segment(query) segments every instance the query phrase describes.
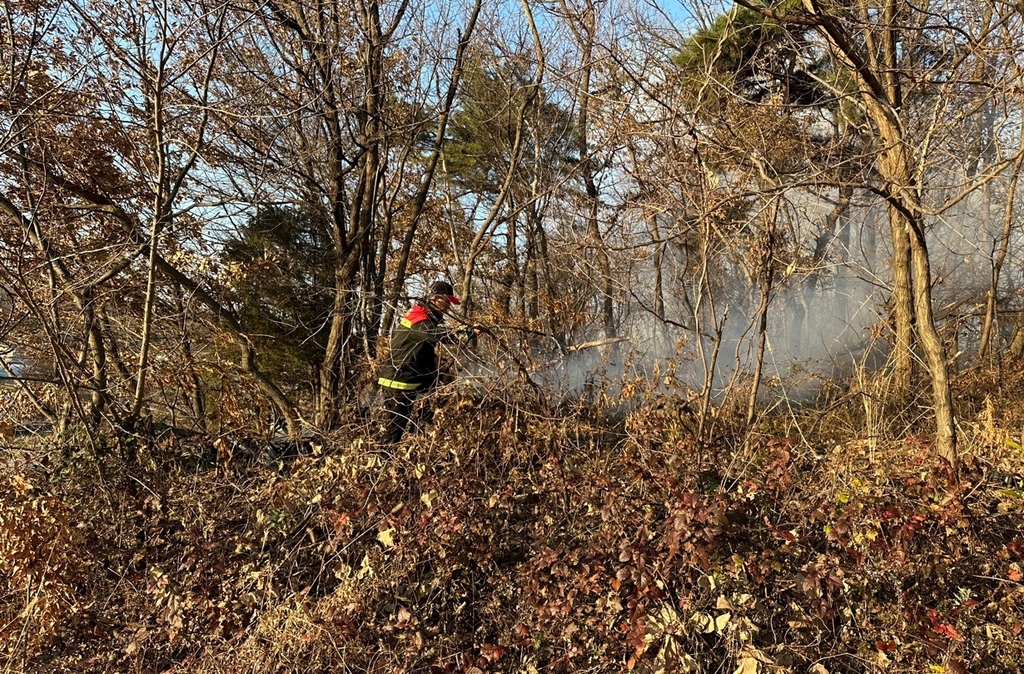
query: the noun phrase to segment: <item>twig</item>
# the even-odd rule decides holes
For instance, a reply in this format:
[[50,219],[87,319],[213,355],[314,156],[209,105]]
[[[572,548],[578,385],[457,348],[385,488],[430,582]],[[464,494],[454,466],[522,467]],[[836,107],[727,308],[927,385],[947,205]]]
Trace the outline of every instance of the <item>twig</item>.
[[561,362],[564,358],[573,353],[587,349],[628,341],[629,337],[615,337],[591,341],[567,347],[564,351],[562,356],[547,362],[535,368],[534,371],[542,370]]

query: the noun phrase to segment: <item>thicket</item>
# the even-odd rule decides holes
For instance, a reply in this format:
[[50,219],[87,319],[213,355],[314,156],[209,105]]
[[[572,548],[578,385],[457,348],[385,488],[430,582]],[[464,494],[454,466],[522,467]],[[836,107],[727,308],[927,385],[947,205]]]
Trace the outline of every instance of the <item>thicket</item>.
[[433,421],[395,446],[379,444],[369,419],[271,456],[266,438],[162,432],[106,438],[97,453],[71,440],[7,447],[0,505],[0,641],[5,671],[44,672],[816,672],[1016,672],[1024,659],[1023,492],[1009,477],[1023,473],[1024,378],[1016,374],[994,381],[973,373],[957,382],[966,453],[957,481],[918,427],[898,425],[896,414],[864,415],[869,392],[835,388],[814,406],[775,412],[746,433],[723,407],[715,435],[697,445],[693,413],[682,397],[635,392],[629,406],[551,405],[525,387],[496,394],[452,385],[427,402],[436,409]]

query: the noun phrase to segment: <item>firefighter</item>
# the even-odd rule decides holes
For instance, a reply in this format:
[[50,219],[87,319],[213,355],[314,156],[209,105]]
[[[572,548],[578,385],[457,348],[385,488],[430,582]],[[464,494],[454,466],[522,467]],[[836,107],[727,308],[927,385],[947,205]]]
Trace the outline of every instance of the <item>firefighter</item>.
[[442,327],[445,314],[454,306],[460,305],[460,300],[455,296],[451,284],[439,280],[431,286],[426,297],[417,301],[396,327],[392,335],[389,355],[381,369],[377,383],[384,400],[386,419],[385,439],[390,442],[398,442],[406,430],[415,401],[420,394],[435,387],[439,378],[439,363],[436,345],[440,343],[471,343],[482,330],[478,327],[452,330]]

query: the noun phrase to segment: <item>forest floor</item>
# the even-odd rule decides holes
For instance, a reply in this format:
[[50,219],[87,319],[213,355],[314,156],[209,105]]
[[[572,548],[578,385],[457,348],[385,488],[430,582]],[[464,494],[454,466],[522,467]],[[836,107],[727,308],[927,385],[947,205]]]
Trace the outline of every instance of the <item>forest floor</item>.
[[447,392],[432,424],[393,447],[377,443],[371,428],[354,426],[304,445],[293,455],[266,460],[267,441],[235,435],[186,435],[170,432],[112,437],[96,451],[87,442],[15,442],[0,467],[0,664],[5,672],[462,672],[690,672],[746,674],[777,672],[1018,672],[1024,659],[1024,492],[1014,476],[1024,474],[1024,377],[973,375],[958,380],[962,463],[957,480],[931,450],[923,405],[885,405],[864,390],[836,390],[813,407],[778,409],[742,434],[719,409],[713,436],[697,444],[690,407],[672,396],[639,396],[626,418],[583,405],[555,408],[508,389],[499,400],[476,392]]

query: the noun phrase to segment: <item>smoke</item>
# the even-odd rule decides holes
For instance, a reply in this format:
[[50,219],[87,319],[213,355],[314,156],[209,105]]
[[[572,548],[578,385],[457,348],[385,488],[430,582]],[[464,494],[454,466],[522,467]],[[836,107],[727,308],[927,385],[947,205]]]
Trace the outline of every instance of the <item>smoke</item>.
[[[885,203],[860,193],[830,237],[826,255],[813,267],[808,266],[829,202],[807,198],[794,209],[791,225],[799,261],[786,270],[778,263],[768,314],[767,345],[763,368],[762,399],[798,402],[814,398],[825,381],[849,379],[859,367],[874,372],[885,366],[890,348],[891,247]],[[537,380],[566,396],[588,396],[598,389],[616,397],[624,379],[673,376],[657,385],[659,390],[700,390],[704,384],[716,338],[715,322],[706,301],[694,317],[694,296],[686,297],[686,262],[669,250],[663,272],[666,281],[664,298],[666,322],[653,315],[654,274],[651,268],[633,268],[618,296],[619,334],[627,338],[625,342],[570,354],[534,374]],[[1002,226],[1002,205],[992,203],[996,194],[978,192],[953,209],[927,221],[935,309],[951,358],[976,350],[982,310]],[[720,283],[714,318],[722,322],[719,354],[713,369],[713,392],[719,398],[736,385],[748,385],[755,364],[757,340],[755,313],[760,297],[754,282],[735,276]],[[1014,235],[1000,288],[1004,312],[1016,310],[1017,288],[1024,282],[1019,261],[1020,235]],[[598,340],[605,335],[594,326],[576,337],[581,341]]]

